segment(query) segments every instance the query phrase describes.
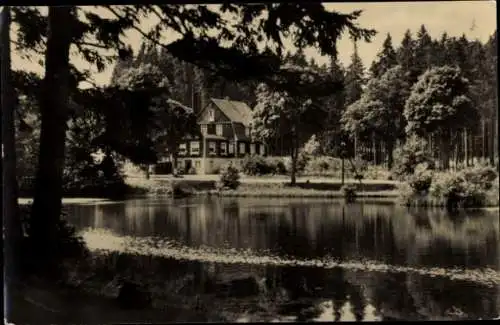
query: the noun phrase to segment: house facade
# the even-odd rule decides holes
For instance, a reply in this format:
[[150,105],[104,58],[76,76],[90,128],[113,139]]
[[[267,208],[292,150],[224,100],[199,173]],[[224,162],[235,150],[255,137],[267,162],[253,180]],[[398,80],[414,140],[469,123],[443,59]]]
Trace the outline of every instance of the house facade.
[[198,116],[198,124],[200,128],[200,135],[186,138],[179,146],[177,164],[177,169],[186,174],[190,173],[203,174],[212,174],[217,173],[220,168],[231,161],[236,166],[240,165],[244,156],[256,154],[261,155],[266,155],[266,151],[265,144],[259,141],[253,141],[251,134],[251,109],[246,103],[227,99],[219,99],[211,98],[209,102],[200,112]]

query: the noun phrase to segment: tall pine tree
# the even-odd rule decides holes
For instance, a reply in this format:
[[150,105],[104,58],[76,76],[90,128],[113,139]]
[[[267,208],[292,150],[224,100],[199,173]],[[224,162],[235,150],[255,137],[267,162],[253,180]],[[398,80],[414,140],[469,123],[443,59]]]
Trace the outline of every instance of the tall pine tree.
[[433,44],[432,39],[424,25],[422,25],[417,33],[415,42],[414,44],[415,46],[413,54],[414,58],[414,74],[418,77],[432,66],[433,50]]
[[365,82],[365,69],[361,59],[358,52],[357,44],[358,43],[354,42],[354,49],[353,53],[351,57],[351,62],[347,69],[345,79],[345,96],[346,105],[349,105],[360,99],[363,91],[363,87]]
[[414,57],[415,45],[415,41],[414,41],[410,30],[407,30],[404,35],[403,39],[400,46],[397,51],[397,55],[398,63],[402,68],[407,78],[408,85],[411,85],[416,82],[419,73],[415,71],[415,61]]
[[397,65],[397,57],[396,52],[392,44],[392,36],[388,33],[384,41],[381,52],[378,53],[377,58],[373,62],[370,68],[371,77],[378,78],[381,76],[388,70],[393,66]]

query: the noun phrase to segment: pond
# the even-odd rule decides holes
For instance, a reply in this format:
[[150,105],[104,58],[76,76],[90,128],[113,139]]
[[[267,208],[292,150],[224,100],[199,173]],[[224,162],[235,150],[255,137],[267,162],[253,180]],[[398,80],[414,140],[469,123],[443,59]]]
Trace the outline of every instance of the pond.
[[500,316],[500,243],[498,211],[476,211],[452,216],[439,209],[407,209],[388,202],[362,201],[346,205],[342,200],[320,199],[265,199],[204,197],[179,200],[149,199],[69,205],[68,220],[80,230],[91,249],[125,253],[128,258],[117,261],[116,253],[107,259],[108,263],[120,264],[120,272],[128,272],[153,288],[153,297],[162,297],[165,306],[179,304],[190,306],[206,316],[204,321],[354,321],[468,319],[490,319]]

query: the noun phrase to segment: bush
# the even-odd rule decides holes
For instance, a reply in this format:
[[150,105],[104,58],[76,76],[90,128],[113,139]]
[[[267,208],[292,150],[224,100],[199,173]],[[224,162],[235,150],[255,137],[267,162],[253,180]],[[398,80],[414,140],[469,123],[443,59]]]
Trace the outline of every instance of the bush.
[[274,165],[274,173],[278,175],[286,175],[287,173],[287,169],[285,164],[283,160],[281,159],[273,159],[275,160],[270,162]]
[[431,152],[427,148],[427,142],[421,138],[411,137],[407,141],[402,147],[396,149],[394,153],[394,165],[392,171],[396,179],[404,179],[408,176],[414,174],[417,165],[426,163],[429,169],[435,169],[435,164]]
[[494,204],[499,200],[494,200],[491,193],[495,191],[498,185],[494,183],[498,180],[498,175],[493,168],[485,166],[480,166],[463,170],[459,172],[449,172],[435,173],[430,189],[430,193],[433,197],[446,200],[447,204],[452,207],[461,206],[465,208],[470,207],[481,207],[489,202]]
[[340,159],[324,156],[320,156],[318,157],[314,157],[308,160],[306,165],[304,169],[304,173],[308,175],[321,175],[333,172],[337,172],[340,171],[341,167]]
[[263,156],[257,155],[248,155],[243,158],[242,164],[242,170],[246,175],[253,176],[269,174],[274,172],[273,168],[266,160]]
[[356,190],[357,192],[357,188],[356,185],[352,184],[346,184],[341,187],[341,191],[343,194],[345,199],[349,202],[350,202],[354,201],[357,195]]
[[231,162],[221,168],[220,175],[220,183],[223,187],[231,189],[237,189],[240,184],[240,180],[239,182],[240,177],[238,169],[233,166]]
[[466,181],[483,187],[486,191],[487,190],[491,189],[493,185],[493,181],[497,178],[498,174],[494,167],[489,166],[485,165],[480,165],[475,167],[465,169],[461,171],[463,176]]
[[391,172],[386,168],[382,166],[378,166],[368,165],[365,170],[362,172],[365,179],[388,180],[391,180],[392,178]]
[[415,193],[427,194],[432,183],[432,175],[433,177],[432,171],[426,163],[418,164],[415,169],[415,173],[409,178],[409,184]]

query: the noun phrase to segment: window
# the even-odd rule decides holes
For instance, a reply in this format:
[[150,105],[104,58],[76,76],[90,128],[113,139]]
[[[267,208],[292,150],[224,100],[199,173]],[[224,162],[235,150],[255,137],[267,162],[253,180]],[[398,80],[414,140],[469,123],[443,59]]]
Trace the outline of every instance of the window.
[[241,154],[245,154],[246,148],[246,147],[245,143],[239,143],[239,153]]
[[207,134],[207,130],[208,128],[206,124],[205,125],[201,125],[201,130],[202,134]]
[[178,154],[181,155],[186,155],[187,151],[187,148],[186,143],[183,143],[179,145],[179,149]]
[[212,141],[210,141],[209,144],[209,155],[213,156],[216,155],[216,142]]
[[210,109],[209,112],[209,117],[208,117],[210,122],[214,122],[215,120],[215,111],[214,109]]
[[216,127],[216,135],[221,136],[222,136],[223,130],[223,125],[219,124],[217,124]]
[[250,154],[254,155],[256,152],[255,144],[251,143],[253,144],[250,144]]
[[195,168],[198,169],[199,169],[201,165],[199,160],[196,160],[195,163]]
[[198,141],[191,141],[190,144],[190,154],[193,155],[199,155],[200,153],[200,142]]
[[214,135],[216,130],[215,129],[215,124],[208,124],[207,127],[207,134]]
[[235,144],[232,140],[229,144],[229,148],[228,148],[229,150],[228,151],[230,155],[233,155],[235,150]]
[[264,157],[265,153],[265,148],[264,144],[261,144],[259,150],[260,148],[260,155],[263,155]]
[[221,142],[220,145],[220,155],[223,156],[227,155],[227,143],[225,142]]
[[245,133],[247,137],[250,137],[251,133],[251,128],[249,127],[245,127]]

